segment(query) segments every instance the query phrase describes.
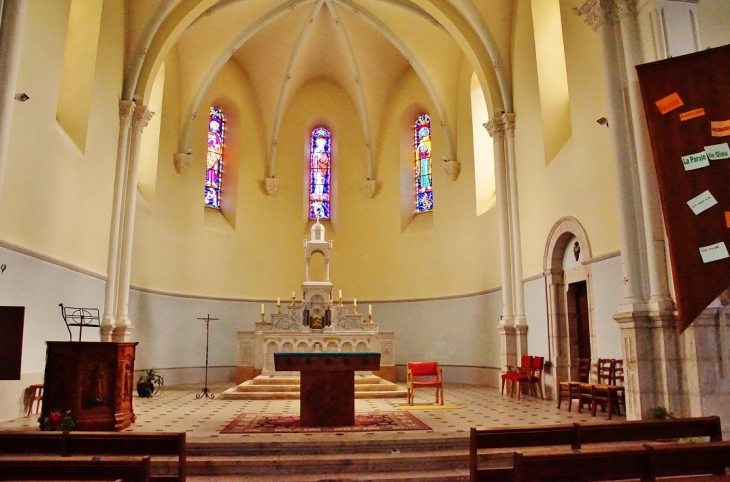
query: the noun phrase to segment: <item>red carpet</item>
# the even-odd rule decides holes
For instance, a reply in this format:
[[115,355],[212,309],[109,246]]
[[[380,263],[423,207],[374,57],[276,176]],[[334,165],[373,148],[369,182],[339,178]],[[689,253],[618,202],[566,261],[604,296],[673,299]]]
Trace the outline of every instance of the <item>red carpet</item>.
[[244,413],[240,415],[220,432],[237,434],[246,433],[279,433],[330,432],[361,432],[384,431],[431,430],[431,428],[406,411],[391,412],[355,413],[355,426],[341,427],[299,427],[299,414],[286,415],[280,414],[266,414]]

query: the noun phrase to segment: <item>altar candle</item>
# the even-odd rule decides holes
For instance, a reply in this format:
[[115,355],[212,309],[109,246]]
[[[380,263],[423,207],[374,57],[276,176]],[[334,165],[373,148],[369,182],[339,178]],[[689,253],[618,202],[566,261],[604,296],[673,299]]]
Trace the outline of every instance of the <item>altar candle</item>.
[[373,305],[369,304],[369,315],[372,315],[372,306]]
[[281,304],[280,299],[280,297],[277,297],[277,306],[279,306]]
[[339,293],[339,298],[342,299],[342,291],[340,288]]
[[292,292],[292,296],[291,296],[293,300],[296,296],[295,293],[295,292]]
[[261,313],[262,315],[265,314],[264,305],[262,302],[261,307]]
[[356,298],[354,298],[354,303],[352,304],[356,307],[357,306],[357,302]]

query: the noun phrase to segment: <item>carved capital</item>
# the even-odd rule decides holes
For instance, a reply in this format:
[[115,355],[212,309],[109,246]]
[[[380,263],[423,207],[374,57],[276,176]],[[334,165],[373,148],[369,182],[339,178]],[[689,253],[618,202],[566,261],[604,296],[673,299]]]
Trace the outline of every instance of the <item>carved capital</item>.
[[615,13],[618,20],[622,19],[627,16],[631,15],[635,15],[637,10],[637,0],[615,0]]
[[191,164],[191,154],[189,153],[178,152],[173,155],[174,165],[176,171],[180,174],[182,174],[187,171]]
[[616,17],[615,0],[587,0],[576,12],[594,31],[604,25],[615,23]]
[[505,128],[505,132],[508,137],[513,139],[515,134],[515,117],[516,117],[514,113],[505,113],[502,117],[504,121]]
[[454,160],[445,160],[443,167],[444,173],[450,180],[455,181],[458,177],[460,173],[461,169],[461,162]]
[[363,191],[366,196],[366,197],[371,198],[374,196],[377,186],[377,182],[374,180],[368,179],[364,181],[363,180],[362,188],[363,186]]
[[265,179],[265,184],[268,195],[273,195],[278,191],[280,180],[273,177],[270,177]]
[[504,138],[505,132],[505,120],[499,117],[495,117],[484,125],[489,134],[495,141]]
[[154,114],[145,105],[139,105],[135,106],[133,115],[132,120],[132,125],[133,129],[141,133],[150,121]]
[[119,105],[120,128],[128,128],[130,127],[135,105],[134,101],[124,100],[120,100]]

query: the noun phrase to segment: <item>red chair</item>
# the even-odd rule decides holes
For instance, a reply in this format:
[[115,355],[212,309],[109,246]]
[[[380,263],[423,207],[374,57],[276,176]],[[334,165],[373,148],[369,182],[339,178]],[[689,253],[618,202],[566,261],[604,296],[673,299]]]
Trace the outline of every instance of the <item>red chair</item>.
[[[510,397],[512,398],[514,391],[515,384],[518,383],[531,372],[531,368],[534,356],[525,355],[521,357],[521,362],[519,367],[507,366],[508,371],[501,376],[502,383],[501,384],[501,393],[504,394],[505,381],[510,381],[511,383]],[[519,399],[519,392],[518,397]]]
[[[444,404],[444,400],[442,378],[442,369],[438,366],[438,362],[407,362],[407,385],[408,401],[409,405],[413,405],[414,397],[414,391],[416,388],[429,387],[436,387],[436,403]],[[416,377],[422,378],[416,381]]]

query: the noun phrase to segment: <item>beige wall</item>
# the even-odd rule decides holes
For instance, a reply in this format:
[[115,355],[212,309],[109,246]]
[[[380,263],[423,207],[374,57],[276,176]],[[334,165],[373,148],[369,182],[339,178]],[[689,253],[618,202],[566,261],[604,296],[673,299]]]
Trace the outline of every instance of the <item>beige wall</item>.
[[562,216],[573,216],[581,222],[587,231],[594,256],[619,249],[615,178],[610,156],[610,148],[607,128],[596,123],[597,119],[606,115],[602,90],[600,55],[597,35],[571,10],[575,2],[561,1],[561,7],[572,124],[572,136],[548,166],[543,149],[539,92],[536,77],[535,51],[530,4],[529,0],[519,0],[516,11],[514,50],[514,85],[516,121],[516,148],[524,276],[528,277],[542,272],[544,248],[551,228]]
[[99,273],[106,272],[107,253],[118,128],[118,98],[121,88],[124,33],[123,28],[124,8],[122,0],[104,0],[94,80],[89,115],[88,139],[84,155],[57,125],[56,118],[69,8],[69,0],[54,0],[53,2],[31,1],[28,6],[17,90],[29,94],[30,101],[14,104],[11,143],[0,205],[0,239],[52,256]]
[[[310,81],[295,93],[285,111],[277,153],[277,176],[281,184],[276,196],[266,196],[263,187],[267,151],[259,110],[244,68],[230,61],[219,74],[199,110],[193,133],[193,162],[189,172],[176,174],[171,161],[177,145],[177,76],[173,74],[175,59],[173,54],[166,61],[167,70],[155,202],[139,199],[132,284],[159,290],[189,294],[242,298],[288,297],[292,290],[299,292],[304,273],[302,239],[310,237],[307,216],[307,172],[309,132],[320,123],[333,133],[333,195],[332,222],[326,222],[328,238],[335,241],[330,275],[336,289],[343,289],[346,298],[377,299],[402,299],[471,293],[499,286],[496,213],[475,217],[469,90],[470,71],[466,66],[460,80],[458,109],[459,127],[459,157],[464,163],[462,175],[455,183],[444,176],[440,157],[446,156],[439,121],[418,78],[409,68],[388,96],[384,125],[375,147],[375,171],[379,186],[375,198],[367,199],[360,186],[367,174],[362,132],[354,103],[340,86],[323,78]],[[402,219],[401,199],[411,199],[411,127],[416,113],[429,112],[433,117],[435,212],[414,217],[407,211],[405,224]],[[215,101],[228,117],[223,199],[236,190],[235,206],[223,209],[224,215],[202,207],[207,108]],[[322,270],[313,265],[313,273],[321,278]]]

